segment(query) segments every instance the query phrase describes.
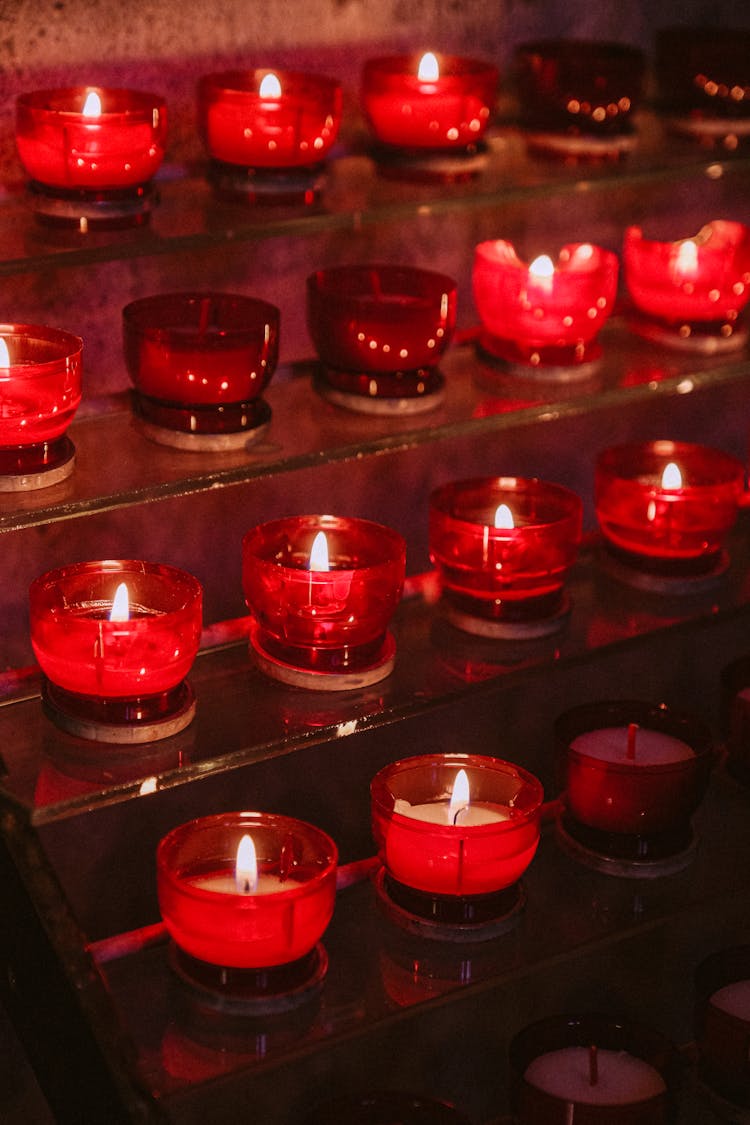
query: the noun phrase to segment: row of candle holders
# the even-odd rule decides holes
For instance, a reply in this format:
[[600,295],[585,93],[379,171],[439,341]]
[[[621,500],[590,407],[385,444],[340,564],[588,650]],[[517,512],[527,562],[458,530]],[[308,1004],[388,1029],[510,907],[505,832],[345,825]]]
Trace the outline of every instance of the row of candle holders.
[[[22,94],[17,101],[16,142],[39,216],[46,221],[80,227],[141,223],[148,215],[149,185],[165,154],[167,111],[163,97],[141,91],[77,86]],[[316,168],[325,160],[336,140],[342,116],[342,88],[336,80],[315,74],[252,68],[205,75],[199,83],[199,124],[219,186],[262,193],[264,179],[274,193],[279,190],[278,176]],[[632,116],[643,95],[645,56],[639,49],[618,43],[570,40],[545,40],[518,48],[516,66],[522,112],[533,146],[566,153],[618,155],[633,146]],[[496,101],[498,68],[486,61],[428,52],[421,57],[391,56],[368,60],[363,71],[360,102],[377,144],[395,156],[474,155],[481,144]],[[747,62],[749,33],[736,30],[670,28],[660,33],[658,70],[666,101],[678,110],[686,130],[707,137],[743,136],[750,128],[750,73]]]
[[[272,413],[263,396],[278,361],[280,312],[267,301],[231,293],[187,293],[161,294],[134,301],[123,309],[124,358],[135,390],[135,410],[146,435],[164,444],[197,451],[245,447],[265,433]],[[335,404],[356,411],[390,415],[431,410],[442,402],[445,381],[438,365],[454,334],[457,284],[444,274],[404,265],[365,264],[318,270],[307,279],[308,328],[322,364],[317,389]],[[476,246],[473,279],[475,301],[482,321],[479,355],[511,372],[542,375],[546,379],[588,379],[601,359],[598,332],[614,308],[619,261],[614,253],[584,242],[563,247],[556,264],[545,254],[526,264],[507,240],[490,240]],[[639,227],[627,229],[624,246],[625,277],[637,312],[631,323],[639,333],[673,346],[713,353],[743,347],[748,335],[739,317],[750,296],[750,230],[740,223],[713,220],[694,238],[667,243],[645,239]],[[69,332],[38,325],[0,324],[0,492],[39,488],[58,483],[74,470],[74,448],[66,432],[81,399],[82,340]]]

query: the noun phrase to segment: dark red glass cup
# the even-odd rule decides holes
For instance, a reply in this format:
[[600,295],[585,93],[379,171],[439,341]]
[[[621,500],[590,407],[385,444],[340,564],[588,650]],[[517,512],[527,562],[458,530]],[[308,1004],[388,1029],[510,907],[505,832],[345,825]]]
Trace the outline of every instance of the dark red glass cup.
[[661,28],[657,31],[655,68],[660,104],[670,116],[670,124],[681,133],[693,136],[705,144],[716,144],[732,152],[750,133],[750,31],[746,28],[713,26],[677,26]]
[[698,1047],[701,1073],[704,1080],[724,1098],[741,1107],[750,1108],[750,946],[744,945],[720,950],[706,958],[697,968],[695,978],[695,1036]]

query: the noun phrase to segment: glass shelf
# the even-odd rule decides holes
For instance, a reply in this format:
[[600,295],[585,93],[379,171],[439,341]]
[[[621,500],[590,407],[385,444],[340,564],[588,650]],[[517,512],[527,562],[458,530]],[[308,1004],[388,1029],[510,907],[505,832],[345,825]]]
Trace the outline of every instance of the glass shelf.
[[387,417],[350,412],[325,403],[312,386],[315,364],[301,364],[279,376],[264,396],[274,412],[268,436],[245,450],[215,454],[184,452],[156,444],[140,433],[125,396],[109,404],[106,412],[76,418],[68,431],[77,449],[75,471],[65,482],[27,493],[0,493],[0,532],[32,527],[163,499],[176,498],[326,463],[357,460],[393,449],[403,449],[484,432],[499,432],[524,424],[562,419],[591,410],[648,401],[656,396],[684,395],[708,387],[743,383],[749,368],[743,351],[716,358],[689,355],[645,342],[629,331],[623,318],[613,318],[601,332],[604,354],[600,373],[589,380],[555,385],[536,378],[505,375],[479,358],[472,343],[453,347],[441,367],[446,378],[446,396],[435,410],[424,414]]
[[0,198],[0,277],[108,261],[207,250],[224,244],[337,231],[357,231],[367,224],[395,222],[420,214],[443,214],[459,209],[493,208],[519,201],[534,203],[564,192],[606,192],[650,184],[679,182],[691,177],[743,177],[750,168],[750,155],[707,152],[692,142],[670,136],[656,114],[645,111],[638,117],[638,148],[622,162],[570,165],[529,157],[521,131],[512,127],[499,128],[490,136],[486,154],[469,166],[477,171],[469,179],[453,166],[449,175],[431,182],[411,182],[408,169],[391,164],[379,165],[360,138],[348,150],[340,150],[329,163],[322,178],[320,197],[312,206],[256,206],[218,201],[203,168],[191,169],[174,166],[163,168],[156,181],[158,199],[149,224],[134,231],[78,235],[39,227],[29,209],[23,183],[11,184]]

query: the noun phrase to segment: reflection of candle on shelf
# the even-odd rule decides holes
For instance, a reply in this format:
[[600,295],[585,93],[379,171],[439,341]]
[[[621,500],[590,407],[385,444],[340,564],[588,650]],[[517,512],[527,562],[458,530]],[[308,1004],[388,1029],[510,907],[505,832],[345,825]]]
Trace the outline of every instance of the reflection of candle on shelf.
[[591,1047],[571,1046],[541,1054],[529,1064],[524,1075],[526,1082],[553,1097],[565,1102],[604,1106],[624,1106],[658,1097],[666,1092],[666,1085],[659,1071],[648,1063],[624,1051],[616,1051],[597,1048],[594,1057],[596,1061],[594,1073]]

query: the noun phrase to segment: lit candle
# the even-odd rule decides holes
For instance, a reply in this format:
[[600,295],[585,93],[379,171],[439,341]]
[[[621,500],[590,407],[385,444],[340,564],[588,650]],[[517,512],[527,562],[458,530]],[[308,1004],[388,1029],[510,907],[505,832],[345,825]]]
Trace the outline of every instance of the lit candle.
[[667,1087],[659,1071],[648,1063],[624,1051],[596,1049],[597,1075],[595,1081],[591,1080],[590,1060],[591,1048],[572,1046],[541,1054],[531,1062],[524,1075],[526,1082],[554,1098],[569,1103],[609,1107],[630,1105],[659,1097],[665,1093]]
[[409,817],[429,823],[437,824],[466,826],[488,824],[511,819],[508,807],[495,804],[471,802],[468,777],[465,770],[461,769],[457,772],[449,800],[441,799],[413,805],[406,799],[398,798],[394,803],[394,812]]

